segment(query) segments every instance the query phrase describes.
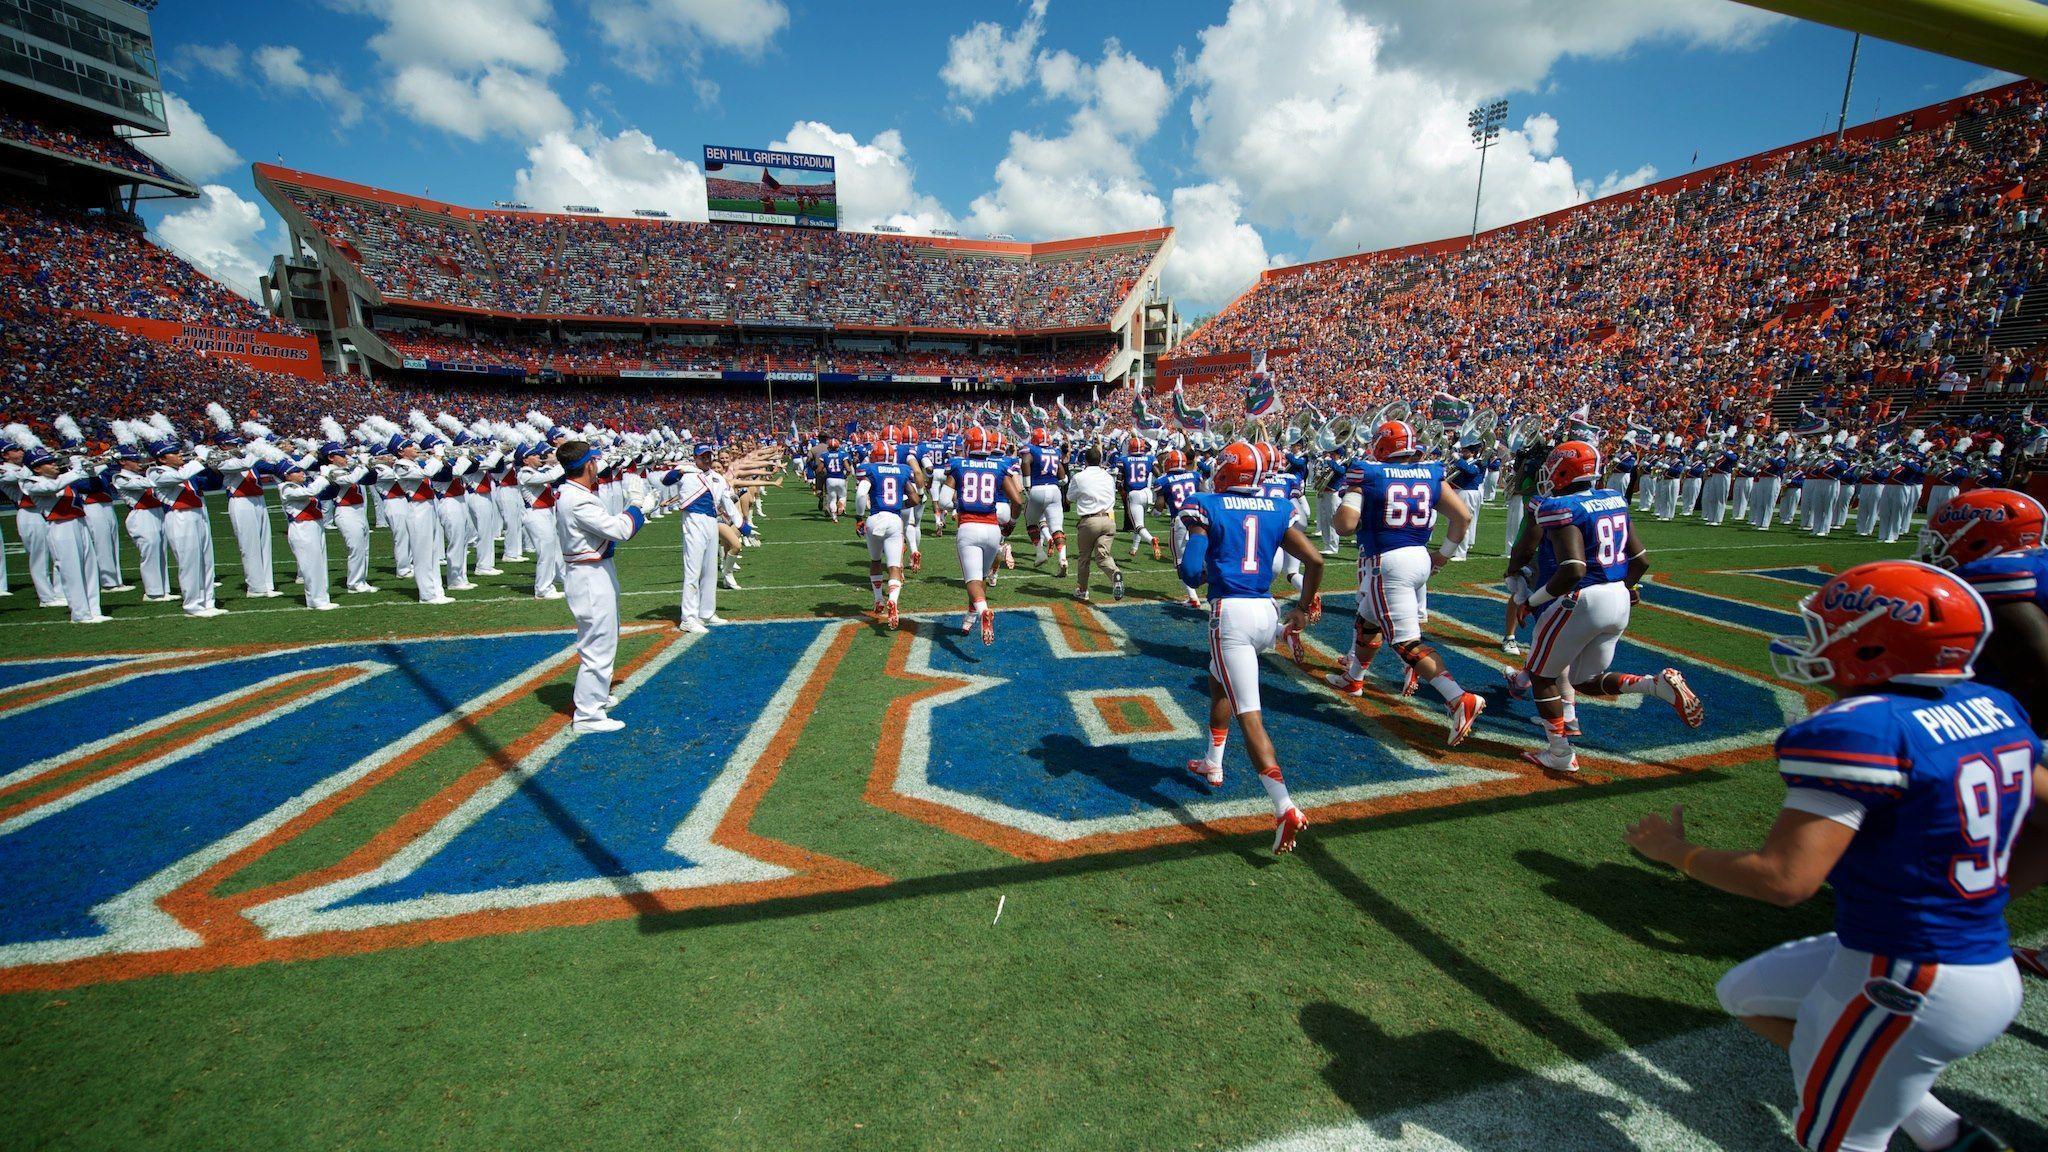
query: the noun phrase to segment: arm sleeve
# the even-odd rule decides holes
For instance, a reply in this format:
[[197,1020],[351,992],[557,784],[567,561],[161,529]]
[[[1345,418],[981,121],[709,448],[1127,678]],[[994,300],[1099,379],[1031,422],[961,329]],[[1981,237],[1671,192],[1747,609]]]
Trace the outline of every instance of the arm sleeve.
[[1794,786],[1789,788],[1783,805],[1785,809],[1801,811],[1833,821],[1852,829],[1861,829],[1866,813],[1866,807],[1862,802],[1842,794],[1815,788]]
[[570,505],[570,513],[576,526],[590,535],[621,542],[631,539],[644,523],[644,517],[637,507],[629,506],[622,515],[613,515],[605,512],[601,505],[591,500],[579,500]]

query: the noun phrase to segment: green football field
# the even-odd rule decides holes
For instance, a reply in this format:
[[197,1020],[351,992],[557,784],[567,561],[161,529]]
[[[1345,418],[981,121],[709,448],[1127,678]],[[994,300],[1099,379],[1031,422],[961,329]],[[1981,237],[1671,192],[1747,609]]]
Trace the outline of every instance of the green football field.
[[[1657,573],[1619,666],[1679,661],[1705,697],[1712,737],[1692,744],[1662,707],[1585,706],[1586,772],[1563,782],[1518,767],[1529,707],[1494,694],[1487,724],[1466,747],[1444,749],[1439,706],[1399,699],[1389,656],[1365,701],[1344,701],[1318,684],[1348,614],[1352,550],[1331,562],[1329,612],[1308,671],[1270,655],[1262,676],[1280,757],[1313,822],[1294,857],[1278,858],[1235,739],[1224,793],[1205,796],[1178,769],[1202,712],[1203,618],[1174,606],[1170,565],[1137,559],[1126,603],[1077,609],[1019,532],[993,649],[957,637],[961,595],[951,537],[927,539],[903,607],[929,616],[890,634],[869,617],[865,546],[794,484],[776,492],[722,613],[736,622],[694,642],[677,634],[678,520],[662,519],[622,550],[621,734],[567,738],[568,610],[529,598],[531,566],[514,566],[446,607],[418,606],[392,571],[389,534],[373,536],[373,593],[317,614],[296,605],[279,525],[280,599],[245,600],[219,514],[223,617],[199,622],[125,592],[106,598],[114,623],[86,628],[34,606],[13,553],[15,595],[0,605],[0,1013],[0,1127],[6,1148],[270,1148],[1785,1149],[1791,1090],[1781,1055],[1724,1020],[1712,987],[1729,965],[1775,943],[1827,929],[1829,897],[1785,911],[1720,895],[1631,856],[1620,833],[1634,815],[1683,803],[1696,838],[1727,847],[1759,841],[1780,799],[1769,736],[1814,699],[1770,684],[1763,637],[1816,572],[1907,550],[1857,539],[1639,522]],[[2021,1147],[2048,1147],[2048,995],[2034,983],[2021,1019],[1998,1044],[1948,1072],[1941,1094]],[[1495,693],[1499,505],[1481,514],[1481,547],[1432,586],[1432,631],[1474,689]],[[2048,898],[2012,909],[2017,937],[2048,937]]]

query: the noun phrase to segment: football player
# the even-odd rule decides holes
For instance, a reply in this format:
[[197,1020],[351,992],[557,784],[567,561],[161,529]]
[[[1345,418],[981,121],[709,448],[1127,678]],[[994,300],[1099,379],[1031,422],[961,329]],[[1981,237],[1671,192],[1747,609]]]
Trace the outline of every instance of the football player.
[[1123,495],[1127,526],[1132,533],[1131,557],[1137,557],[1141,544],[1150,543],[1155,561],[1161,557],[1160,543],[1145,524],[1145,513],[1150,504],[1154,459],[1145,440],[1134,436],[1128,441],[1125,452],[1114,459],[1114,469]]
[[2043,546],[2048,518],[2041,503],[2022,491],[1985,487],[1952,497],[1927,521],[1920,534],[1919,559],[1953,571],[1972,585],[1991,608],[1993,632],[1978,663],[1976,680],[2007,690],[2021,702],[2037,734],[2048,735],[2048,546]]
[[1053,444],[1046,428],[1034,428],[1025,458],[1027,491],[1026,520],[1027,533],[1036,547],[1036,562],[1041,564],[1047,559],[1049,550],[1057,556],[1058,577],[1065,578],[1069,570],[1061,483],[1064,471],[1059,448]]
[[[1161,470],[1152,483],[1171,521],[1171,539],[1174,558],[1177,564],[1185,551],[1188,535],[1187,525],[1178,516],[1189,498],[1198,492],[1202,483],[1200,477],[1188,467],[1184,454],[1171,449],[1160,455],[1159,462]],[[1184,603],[1189,607],[1199,609],[1202,603],[1195,586],[1183,582]]]
[[1259,654],[1271,649],[1282,631],[1277,606],[1271,597],[1273,541],[1304,566],[1303,594],[1286,627],[1298,633],[1320,615],[1319,589],[1323,566],[1321,555],[1294,522],[1297,513],[1288,501],[1259,493],[1265,464],[1251,445],[1239,441],[1223,449],[1212,478],[1213,493],[1189,495],[1179,514],[1188,536],[1176,567],[1184,586],[1208,585],[1211,601],[1210,644],[1210,730],[1207,757],[1188,761],[1188,770],[1214,787],[1223,781],[1222,762],[1232,714],[1236,715],[1251,761],[1275,810],[1275,853],[1291,852],[1307,820],[1289,797],[1274,748],[1262,725],[1258,673]]
[[[1341,668],[1325,677],[1328,683],[1352,696],[1363,694],[1365,671],[1384,640],[1392,645],[1407,668],[1410,683],[1428,682],[1448,704],[1449,745],[1462,744],[1485,705],[1481,697],[1462,688],[1433,649],[1422,640],[1421,625],[1428,580],[1471,530],[1471,515],[1463,498],[1444,478],[1442,464],[1418,461],[1419,445],[1410,424],[1389,420],[1376,429],[1371,447],[1372,459],[1353,463],[1335,523],[1340,534],[1357,533],[1360,581],[1352,646]],[[1433,554],[1427,545],[1440,509],[1450,522],[1444,544]]]
[[[1576,728],[1575,696],[1653,695],[1671,705],[1686,725],[1697,728],[1704,722],[1703,707],[1678,671],[1669,667],[1652,676],[1607,671],[1627,626],[1640,581],[1649,568],[1647,553],[1632,531],[1627,499],[1615,490],[1594,487],[1600,474],[1600,454],[1589,442],[1568,440],[1552,450],[1544,466],[1543,490],[1534,507],[1535,532],[1522,535],[1509,562],[1513,572],[1533,563],[1533,578],[1516,584],[1515,600],[1535,616],[1536,624],[1523,673],[1509,679],[1511,694],[1532,691],[1549,741],[1543,752],[1524,751],[1524,759],[1549,771],[1574,772],[1579,767],[1569,741]],[[1560,688],[1569,682],[1573,696],[1568,698]]]
[[903,517],[905,507],[913,503],[917,490],[916,476],[911,466],[894,462],[889,445],[878,442],[872,450],[870,462],[860,466],[856,493],[860,518],[855,531],[866,539],[870,560],[870,579],[877,613],[884,613],[891,629],[899,624],[899,598],[903,577],[904,528]]
[[984,644],[994,643],[994,616],[987,603],[986,580],[992,574],[1003,540],[1003,527],[999,520],[999,505],[1006,503],[1012,508],[1024,507],[1023,493],[1015,472],[1007,458],[993,455],[999,438],[979,425],[968,428],[964,442],[966,455],[949,461],[946,467],[947,487],[938,498],[942,507],[950,502],[957,512],[956,548],[969,598],[969,610],[961,631],[970,631],[978,620]]
[[838,522],[846,507],[847,478],[851,462],[850,454],[842,447],[838,437],[828,439],[825,447],[818,455],[817,474],[820,478],[822,501],[822,508],[834,524]]
[[1682,808],[1632,825],[1626,839],[1638,852],[1717,889],[1787,907],[1803,903],[1828,882],[1835,890],[1834,932],[1774,947],[1725,974],[1716,991],[1725,1010],[1789,1053],[1797,1102],[1793,1134],[1805,1149],[1881,1152],[1901,1127],[1921,1149],[2004,1149],[2006,1143],[1963,1120],[1928,1091],[1943,1069],[1997,1039],[2017,1013],[2022,997],[2004,915],[2008,902],[2048,876],[2048,822],[2030,811],[2034,789],[2048,786],[2041,745],[2010,694],[1971,681],[1973,664],[1991,630],[1990,612],[1971,584],[1951,573],[1914,561],[1881,561],[1850,567],[1800,604],[1807,634],[1772,641],[1772,663],[1788,681],[1833,686],[1841,699],[1788,728],[1776,742],[1787,797],[1761,847],[1748,851],[1709,849],[1687,839]]

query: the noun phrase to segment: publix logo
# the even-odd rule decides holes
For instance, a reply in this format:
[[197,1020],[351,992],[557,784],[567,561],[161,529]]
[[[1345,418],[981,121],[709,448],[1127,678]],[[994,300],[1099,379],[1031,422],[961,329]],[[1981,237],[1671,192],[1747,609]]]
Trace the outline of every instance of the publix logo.
[[1923,623],[1926,609],[1923,603],[1886,596],[1867,584],[1853,589],[1844,584],[1835,583],[1826,587],[1821,594],[1822,608],[1843,610],[1859,615],[1875,610],[1883,609],[1895,619],[1908,624]]

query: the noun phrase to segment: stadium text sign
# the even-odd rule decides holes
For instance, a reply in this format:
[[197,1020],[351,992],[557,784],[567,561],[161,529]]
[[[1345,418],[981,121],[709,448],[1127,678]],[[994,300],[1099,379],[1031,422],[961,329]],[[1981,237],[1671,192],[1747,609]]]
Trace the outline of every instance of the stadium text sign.
[[704,149],[708,219],[717,222],[787,225],[837,229],[836,160],[833,156],[736,147],[707,145]]
[[218,326],[149,319],[78,310],[74,315],[160,343],[174,344],[198,353],[233,359],[265,371],[295,374],[309,380],[321,378],[322,370],[315,338],[304,335],[297,336]]

